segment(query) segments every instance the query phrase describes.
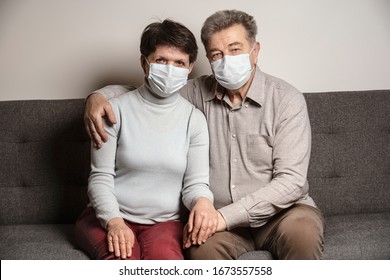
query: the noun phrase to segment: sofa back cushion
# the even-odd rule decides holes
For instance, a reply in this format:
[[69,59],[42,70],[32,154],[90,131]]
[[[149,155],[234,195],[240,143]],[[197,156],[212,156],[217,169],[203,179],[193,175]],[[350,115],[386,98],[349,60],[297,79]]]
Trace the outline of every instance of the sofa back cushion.
[[83,100],[50,100],[6,101],[0,102],[1,121],[0,126],[0,199],[1,203],[0,224],[70,223],[74,221],[87,203],[86,186],[89,173],[90,149],[90,142],[83,125]]
[[347,214],[390,211],[390,90],[381,91],[340,92],[318,93],[306,93],[305,97],[307,102],[312,129],[312,150],[308,176],[311,194],[319,207],[327,215]]

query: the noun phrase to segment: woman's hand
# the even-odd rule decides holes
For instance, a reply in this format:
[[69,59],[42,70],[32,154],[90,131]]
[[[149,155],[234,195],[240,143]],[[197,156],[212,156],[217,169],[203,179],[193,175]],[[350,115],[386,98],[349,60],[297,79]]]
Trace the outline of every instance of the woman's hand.
[[112,109],[111,105],[105,97],[97,93],[92,93],[87,99],[85,104],[84,119],[85,127],[89,135],[95,146],[95,147],[100,148],[103,143],[107,141],[108,137],[104,129],[103,118],[106,117],[108,121],[111,125],[116,123],[115,115]]
[[202,197],[197,200],[195,205],[190,213],[188,222],[184,229],[183,236],[183,247],[188,248],[192,245],[198,244],[199,245],[205,242],[209,237],[215,233],[218,225],[218,213],[215,209],[212,202],[206,198]]
[[123,259],[131,257],[135,238],[132,230],[127,226],[122,218],[114,218],[109,221],[107,225],[107,229],[108,233],[107,234],[108,248],[109,252],[114,253],[116,257],[120,257]]

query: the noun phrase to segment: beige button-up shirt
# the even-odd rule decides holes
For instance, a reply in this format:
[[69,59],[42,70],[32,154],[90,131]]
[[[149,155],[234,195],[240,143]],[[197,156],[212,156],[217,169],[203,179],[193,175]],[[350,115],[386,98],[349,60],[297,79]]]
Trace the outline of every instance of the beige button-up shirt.
[[[233,108],[228,97],[217,83],[213,76],[203,76],[189,81],[187,86],[182,89],[182,95],[192,103],[205,114],[208,124],[210,139],[210,188],[214,194],[214,204],[223,216],[229,230],[238,227],[258,227],[264,225],[273,215],[295,203],[304,203],[315,207],[314,202],[308,193],[309,187],[306,178],[310,156],[311,142],[311,129],[305,100],[303,95],[295,88],[284,81],[264,73],[256,67],[256,73],[246,97],[240,106]],[[97,91],[110,98],[126,91],[125,87],[111,86]]]
[[208,123],[210,139],[210,186],[215,198],[215,207],[221,212],[229,229],[242,226],[258,227],[266,223],[268,219],[281,210],[290,206],[295,203],[305,203],[315,207],[314,201],[309,197],[308,192],[309,187],[306,179],[311,149],[311,129],[305,99],[301,92],[284,81],[266,74],[257,67],[254,79],[244,101],[238,106],[233,108],[227,94],[218,86],[213,76],[202,76],[189,83],[182,95],[186,98],[204,113]]

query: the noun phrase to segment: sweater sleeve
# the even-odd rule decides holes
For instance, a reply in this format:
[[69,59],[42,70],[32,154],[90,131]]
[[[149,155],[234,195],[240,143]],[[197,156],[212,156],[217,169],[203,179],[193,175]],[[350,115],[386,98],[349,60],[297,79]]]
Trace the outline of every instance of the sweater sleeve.
[[194,108],[191,116],[189,125],[190,143],[187,158],[187,166],[183,182],[182,196],[184,204],[190,211],[195,204],[198,198],[202,197],[206,197],[213,203],[213,195],[209,188],[209,138],[206,120],[203,114],[198,110]]
[[116,197],[114,185],[116,152],[118,133],[120,125],[119,111],[117,103],[112,100],[111,103],[117,119],[118,123],[112,126],[105,125],[105,131],[107,132],[109,139],[100,149],[97,149],[91,145],[91,171],[88,183],[88,194],[91,206],[95,209],[96,215],[103,227],[106,228],[108,221],[115,217],[121,217],[119,209],[119,205]]

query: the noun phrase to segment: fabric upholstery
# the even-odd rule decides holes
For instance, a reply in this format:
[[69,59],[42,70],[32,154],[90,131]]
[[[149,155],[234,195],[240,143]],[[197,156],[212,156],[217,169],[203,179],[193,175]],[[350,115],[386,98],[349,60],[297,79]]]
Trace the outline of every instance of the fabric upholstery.
[[[0,101],[0,144],[0,259],[87,259],[86,255],[75,247],[73,240],[73,224],[87,203],[86,187],[89,173],[90,141],[84,130],[83,117],[83,99],[78,99],[59,100]],[[390,90],[376,91],[312,93],[305,93],[311,122],[313,139],[311,159],[308,174],[311,195],[324,214],[326,224],[324,258],[329,259],[390,259]],[[273,259],[269,252],[256,251],[243,254],[240,259]]]

